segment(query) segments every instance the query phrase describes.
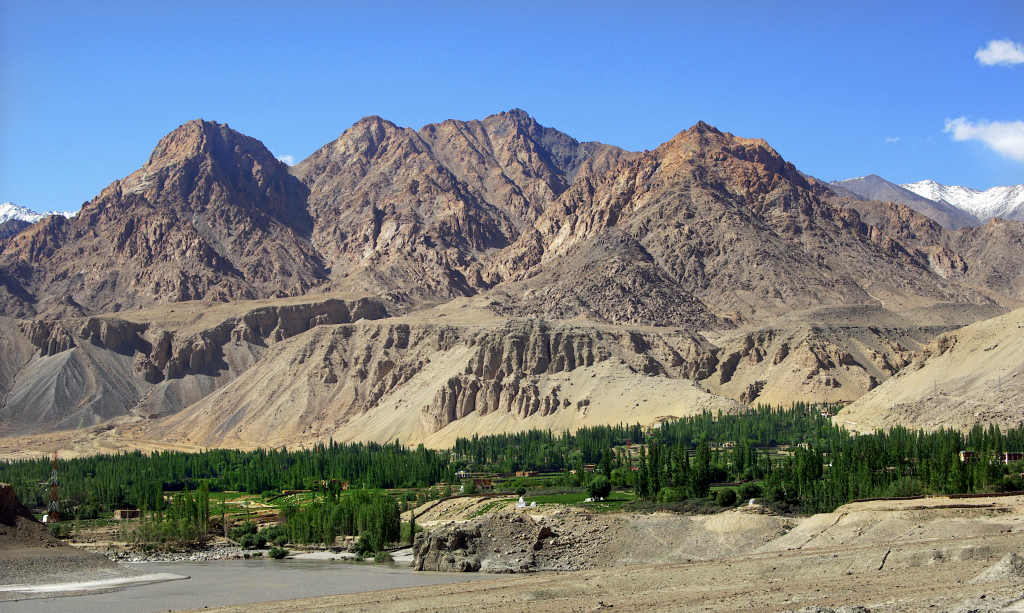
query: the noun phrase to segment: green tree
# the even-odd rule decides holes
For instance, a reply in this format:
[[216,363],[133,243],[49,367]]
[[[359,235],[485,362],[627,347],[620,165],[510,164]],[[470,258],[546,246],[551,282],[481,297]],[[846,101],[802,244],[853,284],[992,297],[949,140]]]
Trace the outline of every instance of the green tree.
[[640,448],[638,467],[636,477],[636,485],[635,487],[637,496],[642,499],[646,499],[650,498],[650,485],[646,452],[643,445]]
[[587,488],[588,493],[593,500],[602,499],[607,498],[611,491],[611,482],[605,475],[597,475],[588,483]]
[[717,505],[724,507],[733,506],[736,502],[737,498],[735,489],[729,488],[723,488],[716,493],[715,501]]
[[610,479],[612,472],[612,464],[611,449],[605,449],[602,454],[601,464],[601,468],[602,474],[606,477]]
[[708,496],[711,479],[711,455],[709,447],[706,441],[702,441],[698,444],[696,454],[693,465],[690,471],[690,481],[689,485],[692,496],[702,498]]

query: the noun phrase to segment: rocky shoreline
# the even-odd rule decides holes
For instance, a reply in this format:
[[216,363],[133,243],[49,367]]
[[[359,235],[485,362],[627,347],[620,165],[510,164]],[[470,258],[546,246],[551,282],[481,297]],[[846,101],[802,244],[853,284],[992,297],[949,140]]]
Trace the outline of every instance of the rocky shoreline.
[[127,550],[123,551],[97,550],[85,549],[104,555],[111,561],[125,563],[152,562],[208,561],[243,559],[245,553],[240,546],[214,546],[196,550],[169,552],[143,552]]

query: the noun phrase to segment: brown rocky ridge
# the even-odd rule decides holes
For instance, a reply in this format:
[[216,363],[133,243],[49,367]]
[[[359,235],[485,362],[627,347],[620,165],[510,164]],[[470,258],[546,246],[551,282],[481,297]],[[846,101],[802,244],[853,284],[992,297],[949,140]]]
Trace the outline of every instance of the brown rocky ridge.
[[535,427],[574,428],[587,424],[664,419],[706,410],[740,410],[743,402],[854,401],[919,359],[935,336],[1024,305],[1022,223],[999,221],[951,232],[902,204],[846,200],[800,172],[763,141],[734,136],[700,122],[652,151],[634,153],[598,143],[580,143],[516,110],[475,121],[448,121],[414,130],[369,116],[292,168],[280,163],[260,142],[214,122],[190,121],[162,139],[143,168],[106,188],[74,218],[50,217],[0,244],[0,444],[13,451],[29,446],[23,438],[67,431],[58,446],[90,438],[103,447],[301,444],[332,436],[337,440],[395,440],[445,446],[457,436]]

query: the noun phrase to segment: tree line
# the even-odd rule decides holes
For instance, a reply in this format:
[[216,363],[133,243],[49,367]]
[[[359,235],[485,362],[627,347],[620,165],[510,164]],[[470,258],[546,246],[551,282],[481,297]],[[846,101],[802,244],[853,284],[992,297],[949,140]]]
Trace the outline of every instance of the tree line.
[[[657,427],[621,424],[586,427],[574,433],[539,430],[458,439],[450,450],[402,447],[399,443],[324,443],[305,449],[209,450],[197,453],[166,451],[147,455],[137,452],[59,460],[60,493],[80,515],[118,508],[142,508],[161,512],[174,492],[232,490],[257,494],[292,489],[315,489],[323,482],[347,481],[352,489],[426,488],[455,481],[456,471],[507,473],[524,470],[547,472],[553,485],[584,487],[595,473],[606,477],[614,487],[633,488],[640,498],[657,502],[707,498],[714,483],[753,482],[746,491],[811,512],[830,510],[855,498],[981,492],[1024,487],[1020,477],[1024,465],[1002,463],[1002,453],[1024,451],[1024,428],[1002,431],[996,426],[976,426],[967,433],[948,429],[929,432],[898,427],[873,433],[853,433],[834,424],[822,411],[836,412],[840,407],[797,403],[787,407],[758,406],[740,414],[705,413],[664,422]],[[30,506],[45,506],[50,462],[42,459],[0,462],[0,481],[11,483],[19,497]],[[311,525],[330,526],[339,534],[352,534],[353,514],[336,501],[330,503],[330,520],[310,518]],[[321,526],[302,539],[322,539],[327,534]],[[961,451],[974,452],[973,461],[961,462]]]

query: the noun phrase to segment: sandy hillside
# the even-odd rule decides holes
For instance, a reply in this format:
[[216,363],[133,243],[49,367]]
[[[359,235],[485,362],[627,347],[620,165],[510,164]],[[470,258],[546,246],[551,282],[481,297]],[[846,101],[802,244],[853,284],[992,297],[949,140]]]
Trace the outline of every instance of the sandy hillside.
[[[542,541],[541,554],[557,536],[540,536],[544,527],[573,536],[568,524],[588,525],[587,542],[600,542],[613,566],[573,572],[540,573],[486,581],[230,607],[214,610],[265,613],[289,611],[380,611],[388,613],[423,611],[537,611],[570,612],[612,610],[733,612],[743,610],[778,612],[801,610],[830,613],[844,606],[860,606],[873,613],[919,612],[978,613],[1021,610],[1024,567],[1013,555],[1024,547],[1024,496],[964,499],[939,498],[849,504],[832,513],[799,520],[729,512],[707,518],[652,515],[619,519],[636,522],[638,527],[621,529],[635,533],[628,546],[638,555],[654,553],[672,539],[700,543],[686,535],[735,536],[731,547],[718,540],[718,558],[663,564],[613,558],[627,544],[616,537],[607,517],[575,514],[559,524],[554,514],[538,519],[527,513],[522,521],[488,525],[480,532],[494,540],[500,524],[511,537],[521,532]],[[779,524],[767,546],[761,539],[768,534],[764,528],[773,521]],[[657,530],[645,532],[642,523],[658,524]]]
[[996,423],[1005,428],[1018,425],[1024,418],[1024,405],[1020,402],[1024,395],[1024,309],[1019,309],[1002,316],[980,322],[943,334],[925,348],[919,360],[842,411],[836,419],[846,427],[862,431],[895,425],[933,429],[944,427],[966,429],[978,421]]
[[664,418],[697,414],[704,410],[734,412],[743,407],[735,401],[710,394],[687,377],[710,352],[702,338],[674,329],[625,329],[582,322],[565,323],[495,318],[471,309],[459,312],[441,312],[339,326],[322,326],[273,345],[245,375],[173,416],[134,430],[139,438],[202,446],[254,447],[326,440],[356,441],[371,440],[448,447],[458,437],[532,429],[575,430],[583,426],[621,422],[649,424]]

